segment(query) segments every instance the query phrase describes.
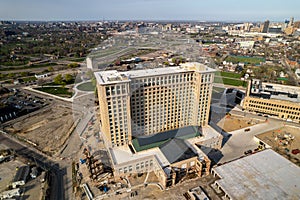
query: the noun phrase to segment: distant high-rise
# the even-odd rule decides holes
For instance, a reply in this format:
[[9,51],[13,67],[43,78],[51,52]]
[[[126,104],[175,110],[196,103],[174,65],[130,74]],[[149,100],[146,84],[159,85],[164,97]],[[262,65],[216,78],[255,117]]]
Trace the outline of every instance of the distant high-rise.
[[269,28],[270,21],[268,20],[266,21],[265,21],[262,27],[262,31],[260,32],[264,33],[267,33]]
[[288,25],[289,27],[292,26],[293,26],[294,22],[294,17],[291,17]]

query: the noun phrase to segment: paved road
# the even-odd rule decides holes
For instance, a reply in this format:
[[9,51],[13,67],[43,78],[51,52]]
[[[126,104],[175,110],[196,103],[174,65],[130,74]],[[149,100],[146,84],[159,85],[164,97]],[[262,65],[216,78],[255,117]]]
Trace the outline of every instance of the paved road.
[[[228,132],[227,136],[227,140],[220,152],[216,152],[214,156],[217,163],[222,163],[237,159],[244,155],[244,152],[248,150],[255,150],[258,146],[258,140],[254,138],[257,135],[282,127],[286,122],[278,119],[268,118],[268,120],[260,124],[255,125],[250,127],[250,131],[245,132],[245,128],[229,132]],[[239,115],[242,117],[252,118],[253,119],[266,120],[266,117],[258,116],[254,114],[241,111],[235,108],[229,112],[232,114]]]

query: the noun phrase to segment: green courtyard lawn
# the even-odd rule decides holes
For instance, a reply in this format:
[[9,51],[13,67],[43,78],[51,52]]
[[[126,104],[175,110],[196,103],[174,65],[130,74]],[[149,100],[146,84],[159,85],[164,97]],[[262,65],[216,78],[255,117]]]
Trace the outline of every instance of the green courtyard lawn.
[[83,91],[88,91],[86,92],[90,91],[94,91],[95,90],[95,86],[93,85],[91,81],[87,82],[81,84],[77,86],[77,89]]
[[33,89],[37,90],[51,94],[58,96],[65,97],[72,97],[72,92],[69,91],[69,88],[57,87],[38,87],[40,88],[35,88]]

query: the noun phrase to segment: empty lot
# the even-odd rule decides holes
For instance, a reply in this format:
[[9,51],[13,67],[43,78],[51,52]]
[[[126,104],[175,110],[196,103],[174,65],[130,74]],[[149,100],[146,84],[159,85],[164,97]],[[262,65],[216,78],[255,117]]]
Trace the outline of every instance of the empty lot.
[[24,140],[32,144],[36,144],[36,148],[50,155],[51,155],[57,152],[68,138],[74,127],[74,122],[72,110],[66,107],[61,106],[58,104],[54,104],[33,116],[29,116],[20,120],[5,128],[5,130],[13,134],[16,134],[19,138]]

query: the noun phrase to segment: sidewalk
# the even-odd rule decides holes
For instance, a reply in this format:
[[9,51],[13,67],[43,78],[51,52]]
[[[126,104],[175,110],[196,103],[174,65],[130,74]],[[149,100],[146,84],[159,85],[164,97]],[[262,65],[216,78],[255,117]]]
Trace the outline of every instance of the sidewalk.
[[72,98],[66,98],[58,96],[44,92],[37,90],[34,89],[30,87],[24,87],[23,89],[33,92],[48,96],[58,99],[69,102],[73,102],[73,97],[75,96],[76,94],[75,95],[74,94]]

